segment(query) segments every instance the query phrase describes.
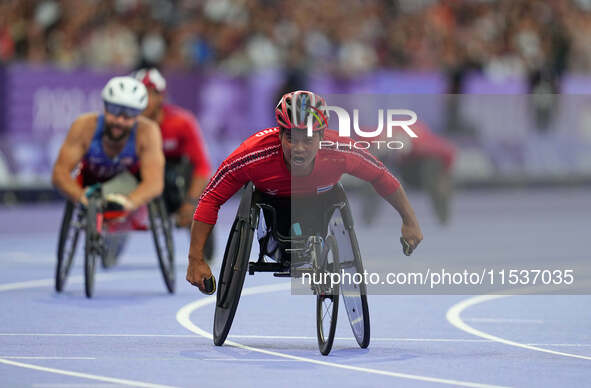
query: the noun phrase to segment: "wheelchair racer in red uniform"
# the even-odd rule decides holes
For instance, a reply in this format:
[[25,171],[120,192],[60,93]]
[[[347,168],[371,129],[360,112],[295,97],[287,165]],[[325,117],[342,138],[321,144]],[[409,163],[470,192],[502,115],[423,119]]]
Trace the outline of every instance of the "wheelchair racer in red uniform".
[[[348,173],[371,183],[375,189],[399,214],[402,220],[401,235],[407,245],[405,253],[409,254],[416,248],[423,238],[417,218],[399,181],[371,154],[362,150],[334,147],[319,147],[321,139],[348,144],[349,139],[339,138],[337,132],[327,129],[327,113],[321,108],[327,105],[322,97],[308,91],[295,91],[282,96],[274,112],[279,126],[259,131],[244,141],[220,166],[204,190],[194,215],[186,280],[204,293],[211,294],[215,291],[215,281],[209,266],[203,258],[203,247],[216,221],[220,206],[248,182],[253,182],[257,190],[269,195],[288,198],[303,195],[314,195],[338,183],[343,174]],[[313,136],[307,136],[308,117],[312,113]]]

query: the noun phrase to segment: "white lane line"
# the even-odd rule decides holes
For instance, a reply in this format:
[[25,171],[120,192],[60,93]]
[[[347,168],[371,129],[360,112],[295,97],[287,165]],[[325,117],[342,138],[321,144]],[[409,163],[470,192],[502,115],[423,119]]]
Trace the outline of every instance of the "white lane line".
[[172,388],[171,386],[147,383],[131,380],[115,378],[85,373],[76,372],[60,369],[39,366],[0,358],[0,363],[18,367],[63,375],[80,378],[83,378],[95,380],[124,385],[149,388]]
[[[398,342],[479,342],[477,343],[486,342],[492,342],[488,340],[474,339],[462,339],[440,338],[393,338],[381,337],[373,338],[372,336],[371,341]],[[248,335],[242,335],[239,334],[235,335],[229,335],[228,338],[257,339],[271,339],[294,340],[317,340],[317,337],[309,336],[292,336]],[[356,341],[354,337],[335,337],[335,340],[347,340]]]
[[508,323],[513,324],[517,323],[532,324],[543,324],[544,322],[543,320],[529,319],[504,318],[503,318],[467,318],[463,320],[466,322],[490,323]]
[[[3,358],[0,358],[0,364],[4,364],[22,368],[36,370],[51,373],[106,382],[122,385],[149,388],[176,388],[171,386],[147,383],[133,380],[115,378],[104,376],[77,372],[61,369],[45,367],[32,364],[24,363]],[[37,280],[4,284],[0,285],[0,292],[5,291],[10,291],[49,286],[53,285],[54,279]],[[119,274],[100,274],[96,277],[104,280],[127,279],[134,277],[145,277],[148,271],[132,271]],[[83,276],[69,278],[69,282],[83,282]],[[149,271],[151,273],[154,271]]]
[[231,358],[203,358],[202,361],[222,361],[243,362],[259,362],[263,361],[264,362],[303,362],[300,360],[277,359],[259,358],[247,358],[243,359]]
[[5,336],[9,337],[12,336],[20,336],[43,337],[147,337],[151,338],[154,337],[187,338],[192,338],[199,337],[194,334],[187,335],[163,334],[111,334],[89,333],[0,333],[0,337]]
[[[461,386],[474,387],[499,387],[499,386],[463,381],[425,376],[360,367],[298,356],[288,354],[275,351],[271,351],[241,344],[230,340],[226,340],[225,344],[250,351],[282,358],[336,368],[356,371],[366,373],[406,379]],[[213,335],[197,326],[190,319],[191,313],[201,308],[215,303],[215,296],[208,296],[183,306],[177,313],[176,318],[179,323],[190,331],[206,338],[213,339]],[[259,286],[247,288],[242,290],[242,297],[251,295],[281,291],[290,289],[290,283],[285,283]]]
[[[18,337],[94,337],[109,337],[120,338],[124,337],[135,338],[200,338],[198,334],[108,334],[86,333],[0,333],[0,337],[4,336],[9,337],[13,336]],[[469,339],[447,338],[399,338],[378,337],[370,339],[373,342],[417,342],[470,343],[490,343],[495,341],[484,339]],[[235,335],[229,335],[228,338],[247,339],[266,339],[273,340],[277,339],[284,340],[305,340],[316,341],[318,338],[311,336],[293,336],[271,335],[243,335],[237,334]],[[527,345],[536,346],[578,347],[591,347],[591,344],[571,343],[527,343]],[[344,340],[355,341],[355,337],[335,337],[335,340]]]
[[[0,292],[11,291],[34,288],[47,287],[54,287],[54,279],[42,279],[38,280],[25,281],[5,284],[0,284]],[[141,278],[146,277],[147,273],[152,275],[153,271],[143,270],[136,270],[119,273],[105,273],[96,275],[96,280],[106,281],[107,280],[130,279]],[[84,276],[80,275],[78,276],[73,276],[68,278],[68,284],[78,284],[84,282]]]
[[94,357],[70,357],[48,356],[0,356],[0,358],[9,359],[27,359],[48,360],[96,360],[96,358]]
[[121,385],[107,384],[102,384],[98,383],[94,384],[84,383],[85,384],[77,383],[69,383],[71,384],[63,383],[57,383],[59,384],[51,383],[33,383],[32,386],[34,388],[119,388]]
[[451,324],[461,330],[479,337],[511,346],[519,347],[530,350],[568,357],[591,360],[590,356],[581,355],[557,351],[539,347],[506,339],[475,329],[464,322],[461,318],[461,313],[465,310],[472,306],[493,300],[505,297],[509,297],[511,295],[479,295],[464,300],[454,305],[447,311],[446,318]]

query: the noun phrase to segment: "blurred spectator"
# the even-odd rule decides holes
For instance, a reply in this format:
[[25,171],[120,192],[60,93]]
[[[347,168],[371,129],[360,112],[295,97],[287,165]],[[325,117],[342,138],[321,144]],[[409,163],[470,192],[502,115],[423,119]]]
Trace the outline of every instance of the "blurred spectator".
[[352,75],[381,68],[392,68],[416,70],[445,70],[449,77],[450,91],[461,91],[464,74],[474,68],[481,68],[492,77],[520,76],[529,78],[533,90],[539,81],[553,84],[567,66],[577,71],[591,71],[591,46],[588,37],[591,32],[591,2],[587,0],[555,0],[546,2],[531,0],[324,0],[320,6],[316,0],[301,0],[296,3],[289,0],[205,0],[197,2],[186,0],[2,0],[0,4],[0,61],[50,62],[65,67],[91,66],[131,68],[144,65],[191,69],[214,67],[234,74],[274,67],[284,68],[299,67]]

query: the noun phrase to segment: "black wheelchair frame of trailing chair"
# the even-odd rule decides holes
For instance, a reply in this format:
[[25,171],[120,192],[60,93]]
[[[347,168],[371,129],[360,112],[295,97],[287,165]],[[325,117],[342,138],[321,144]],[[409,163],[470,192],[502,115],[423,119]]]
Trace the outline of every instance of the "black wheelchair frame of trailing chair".
[[[219,276],[214,321],[214,343],[219,346],[223,344],[229,332],[239,301],[247,269],[251,275],[257,272],[274,272],[275,276],[285,277],[302,276],[292,272],[292,256],[299,253],[314,254],[327,266],[319,269],[323,271],[338,272],[342,269],[352,273],[364,273],[360,253],[353,227],[353,221],[347,199],[340,183],[333,188],[334,201],[327,211],[326,219],[332,222],[326,227],[333,233],[339,233],[341,237],[329,234],[322,245],[314,244],[311,250],[309,245],[310,235],[299,238],[288,237],[279,233],[275,208],[264,201],[264,196],[256,191],[250,182],[244,189],[238,211],[229,235]],[[312,288],[317,297],[317,333],[319,348],[323,355],[330,353],[336,327],[336,319],[338,311],[339,287],[331,289]],[[369,312],[365,284],[341,287],[348,317],[356,339],[360,347],[365,348],[369,345],[370,335]],[[254,233],[257,227],[261,210],[269,212],[271,216],[270,235],[278,242],[283,254],[278,262],[268,262],[264,260],[265,253],[262,246],[257,262],[249,262]],[[345,263],[340,263],[337,239],[343,240],[343,235],[347,240],[352,254]],[[323,315],[329,309],[331,314],[329,324],[324,326]],[[329,217],[336,209],[340,210],[341,218]],[[326,301],[330,303],[330,308],[324,307]]]
[[[88,197],[88,206],[75,205],[67,199],[65,206],[58,241],[57,258],[55,280],[55,288],[58,293],[63,291],[72,266],[81,229],[85,234],[84,261],[85,285],[85,294],[90,299],[94,294],[94,282],[96,267],[96,261],[102,257],[105,253],[102,223],[103,219],[102,210],[103,202],[99,188]],[[156,250],[160,269],[167,289],[169,293],[174,293],[175,285],[174,248],[172,234],[172,225],[162,198],[158,197],[148,204],[148,211],[150,223],[150,227]]]

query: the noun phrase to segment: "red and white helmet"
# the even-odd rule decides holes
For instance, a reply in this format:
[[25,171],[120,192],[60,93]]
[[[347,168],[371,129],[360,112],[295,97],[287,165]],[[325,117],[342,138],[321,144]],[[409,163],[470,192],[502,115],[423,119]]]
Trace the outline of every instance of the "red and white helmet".
[[166,81],[160,72],[155,68],[143,68],[134,73],[134,77],[145,85],[147,89],[153,89],[160,93],[164,92],[166,89]]
[[313,131],[323,130],[327,127],[329,115],[326,109],[326,103],[324,98],[312,92],[300,90],[284,94],[281,98],[275,109],[275,116],[278,123],[281,127],[288,129],[296,128],[301,129],[308,129],[308,120],[311,120]]

